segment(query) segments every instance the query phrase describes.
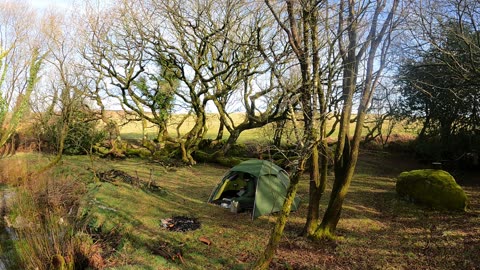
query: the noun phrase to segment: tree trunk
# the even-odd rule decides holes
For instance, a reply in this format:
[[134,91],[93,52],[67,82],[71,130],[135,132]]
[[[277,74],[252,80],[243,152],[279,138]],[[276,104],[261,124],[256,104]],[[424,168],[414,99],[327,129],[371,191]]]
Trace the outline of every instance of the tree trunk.
[[220,124],[215,141],[220,141],[222,140],[225,126],[223,122],[223,121],[220,120]]
[[424,120],[422,128],[417,138],[418,141],[423,141],[426,137],[427,130],[430,126],[430,115],[431,114],[427,113],[425,120]]
[[321,223],[316,230],[312,237],[317,239],[322,238],[333,238],[341,213],[344,200],[352,179],[356,161],[356,157],[352,159],[351,152],[352,151],[348,137],[345,137],[345,140],[342,158],[339,162],[341,163],[335,165],[335,179],[328,206],[324,215]]
[[282,120],[275,123],[274,124],[275,128],[273,138],[273,142],[272,142],[274,146],[280,147],[283,134],[283,130],[285,126],[286,122],[286,120]]
[[310,197],[309,206],[307,216],[307,220],[303,231],[303,235],[310,237],[314,236],[316,228],[317,228],[320,214],[320,201],[324,193],[326,187],[328,171],[328,158],[327,145],[326,141],[322,141],[320,146],[319,157],[320,161],[319,168],[319,181],[315,182],[310,181],[310,192],[309,190]]
[[321,197],[320,184],[319,154],[317,145],[314,145],[310,159],[310,167],[309,196],[309,202],[306,223],[302,233],[304,235],[309,235],[313,233],[318,224],[317,224],[319,217],[319,204]]
[[232,131],[225,144],[222,149],[223,155],[226,155],[228,152],[236,142],[238,139],[240,135],[243,130],[241,130],[237,128],[237,129],[232,130]]
[[452,133],[452,122],[448,120],[445,120],[440,122],[440,133],[441,153],[441,158],[446,160],[451,159],[452,159],[452,151],[451,142],[450,138]]
[[23,120],[25,112],[27,111],[31,95],[34,90],[36,85],[38,81],[38,74],[44,59],[46,55],[40,55],[38,49],[34,49],[32,54],[27,83],[24,94],[17,96],[17,103],[14,107],[9,120],[8,119],[8,123],[5,123],[5,116],[0,118],[1,121],[0,126],[7,125],[2,130],[0,134],[0,147],[3,147],[4,145],[15,132],[19,123]]
[[206,117],[203,110],[197,113],[196,121],[194,126],[184,138],[184,142],[180,143],[182,154],[182,161],[190,165],[194,165],[197,163],[192,156],[192,154],[197,148],[199,143],[202,139],[204,134],[206,131]]
[[293,202],[298,188],[299,179],[303,173],[304,160],[299,160],[299,168],[292,177],[281,212],[277,219],[276,223],[272,231],[269,242],[260,258],[257,261],[253,269],[257,270],[261,270],[268,269],[282,236],[291,208]]

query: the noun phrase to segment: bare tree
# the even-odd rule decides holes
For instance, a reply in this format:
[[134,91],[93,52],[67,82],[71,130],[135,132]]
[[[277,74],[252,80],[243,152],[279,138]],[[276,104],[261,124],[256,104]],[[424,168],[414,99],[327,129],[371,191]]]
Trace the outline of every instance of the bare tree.
[[[321,224],[315,229],[318,207],[317,202],[310,204],[309,217],[305,230],[310,236],[318,238],[332,236],[339,220],[344,198],[352,178],[357,158],[363,123],[373,92],[378,82],[390,41],[390,34],[395,24],[394,17],[399,1],[390,2],[379,0],[375,2],[341,1],[336,6],[337,26],[334,37],[323,47],[340,53],[341,59],[342,90],[338,140],[335,152],[335,181],[329,204]],[[311,162],[310,175],[312,200],[316,201],[322,191],[322,183],[326,178],[326,163],[321,164],[324,168],[320,177],[318,145],[326,134],[326,126],[320,125],[320,134],[315,128],[319,125],[316,121],[315,112],[324,113],[320,119],[324,122],[327,117],[326,108],[330,105],[326,103],[326,92],[335,90],[336,69],[326,69],[331,79],[328,91],[320,87],[320,69],[318,25],[320,20],[319,11],[325,8],[327,2],[317,1],[305,1],[299,2],[287,1],[280,7],[276,7],[266,0],[267,5],[276,18],[277,22],[287,34],[290,45],[298,60],[302,77],[299,92],[300,105],[304,123],[304,136],[299,142],[300,157],[291,177],[291,182],[281,214],[278,218],[265,251],[256,264],[256,269],[267,269],[281,237],[300,176],[305,169],[306,160],[310,157]],[[357,88],[359,72],[365,73],[359,105],[355,132],[351,145],[348,134],[351,121],[354,94]],[[323,158],[327,157],[326,147],[321,147]],[[360,71],[360,65],[365,60],[365,70]],[[339,46],[336,50],[332,45],[332,40]],[[386,8],[390,9],[387,13],[383,13]],[[322,109],[318,110],[319,103]]]
[[[37,122],[41,124],[40,130],[47,128],[54,129],[52,134],[56,139],[56,155],[49,163],[39,170],[40,173],[51,168],[61,160],[65,147],[65,142],[76,121],[87,122],[96,120],[86,103],[86,91],[82,88],[83,84],[79,81],[84,77],[80,76],[83,72],[79,63],[81,59],[76,37],[78,32],[76,26],[66,21],[66,16],[50,10],[45,15],[45,21],[41,28],[46,38],[46,43],[49,53],[45,60],[45,70],[46,72],[42,78],[44,88],[40,98],[31,104],[36,107],[38,117]],[[44,105],[49,102],[48,106]],[[81,140],[84,138],[77,138]]]
[[398,97],[400,93],[396,87],[392,85],[379,84],[378,87],[373,96],[371,104],[367,111],[368,115],[363,126],[368,131],[364,136],[364,142],[367,143],[376,140],[380,142],[383,147],[385,147],[389,141],[394,128],[398,123],[399,106],[400,106]]
[[[212,0],[200,3],[195,1],[189,3],[174,1],[143,1],[144,13],[150,12],[153,19],[147,22],[143,20],[137,23],[142,30],[142,38],[149,41],[151,54],[162,55],[170,60],[177,71],[181,84],[175,93],[177,101],[186,105],[194,119],[194,125],[186,134],[175,137],[171,136],[167,137],[169,141],[180,144],[182,151],[182,158],[190,163],[194,163],[191,153],[195,151],[199,142],[206,132],[206,109],[209,104],[213,104],[219,113],[220,119],[225,128],[229,131],[230,135],[223,151],[225,154],[244,130],[260,127],[285,116],[285,108],[281,106],[285,96],[276,87],[259,85],[263,77],[270,72],[268,66],[264,65],[263,57],[256,50],[258,42],[264,38],[258,34],[265,27],[262,15],[257,9],[259,5],[245,1],[216,1]],[[241,109],[247,111],[243,123],[235,124],[228,108],[239,104],[238,99],[242,100]]]
[[[326,166],[327,154],[327,146],[325,141],[327,102],[330,88],[325,89],[321,83],[322,72],[320,68],[320,40],[318,27],[320,22],[319,9],[322,3],[321,1],[287,1],[283,4],[274,6],[270,1],[266,0],[265,2],[280,28],[287,36],[289,48],[295,57],[295,61],[300,70],[300,84],[298,90],[298,105],[302,114],[303,125],[300,132],[297,132],[297,150],[298,156],[291,176],[291,180],[281,213],[272,232],[269,242],[264,252],[257,262],[255,269],[267,269],[272,259],[281,237],[290,212],[291,205],[294,199],[300,178],[305,170],[310,171],[310,189],[312,201],[309,206],[309,219],[305,230],[312,231],[310,227],[318,217],[318,203],[324,188],[327,174]],[[296,114],[292,108],[291,118],[296,122]],[[306,167],[307,160],[310,160],[310,168]],[[301,128],[294,124],[295,129]],[[283,75],[277,73],[278,78]],[[323,167],[320,171],[320,163]],[[332,59],[327,58],[329,63]],[[322,155],[318,152],[320,148]]]
[[[412,32],[410,36],[413,42],[409,42],[416,49],[425,52],[433,48],[445,53],[443,58],[437,58],[447,67],[458,76],[458,80],[465,80],[476,81],[480,72],[479,64],[480,48],[479,26],[480,18],[480,5],[478,1],[470,0],[442,0],[438,1],[426,0],[412,2],[411,16],[409,16],[409,24]],[[449,39],[456,39],[466,54],[455,53],[452,49],[445,46]]]
[[[397,9],[401,0],[388,1],[384,0],[378,0],[374,2],[366,2],[346,1],[341,0],[339,7],[339,34],[338,45],[342,56],[343,76],[342,112],[340,122],[337,146],[335,150],[334,162],[335,170],[335,179],[328,206],[322,220],[315,233],[315,238],[333,237],[339,220],[344,199],[352,180],[356,165],[365,117],[375,89],[381,77],[381,73],[385,65],[385,60],[388,53],[393,31],[397,25],[398,19]],[[353,104],[353,98],[357,88],[360,72],[365,73],[360,89],[360,98],[355,121],[355,130],[351,141],[349,135]],[[360,70],[360,64],[365,61],[364,70]]]
[[44,58],[46,54],[40,29],[36,28],[40,20],[33,11],[24,4],[11,1],[2,1],[0,4],[0,22],[1,26],[0,31],[0,105],[0,147],[4,146],[5,144],[16,130],[18,125],[22,122],[27,112],[30,97],[36,86],[39,74]]
[[[160,54],[155,54],[150,50],[153,46],[148,40],[143,38],[144,29],[136,23],[146,18],[148,14],[141,14],[138,9],[133,8],[135,1],[118,1],[114,7],[97,8],[92,4],[88,6],[90,16],[85,20],[86,26],[84,36],[88,39],[83,53],[84,58],[90,63],[90,94],[100,109],[102,118],[108,126],[115,130],[116,139],[119,139],[118,124],[106,118],[104,101],[101,95],[103,94],[117,100],[119,104],[127,114],[132,114],[142,121],[144,129],[147,121],[155,125],[158,129],[157,140],[162,141],[167,137],[167,125],[173,103],[173,96],[178,85],[177,71],[168,58]],[[115,142],[111,139],[112,152],[116,153]]]

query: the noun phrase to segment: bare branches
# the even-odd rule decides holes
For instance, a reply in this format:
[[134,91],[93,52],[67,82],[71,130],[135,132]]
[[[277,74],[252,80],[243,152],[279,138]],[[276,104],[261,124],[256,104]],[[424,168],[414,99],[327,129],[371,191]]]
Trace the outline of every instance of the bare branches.
[[36,88],[42,65],[46,54],[46,50],[43,42],[44,38],[40,28],[35,28],[34,25],[41,25],[41,21],[33,11],[23,4],[12,1],[4,1],[0,3],[0,121],[0,147],[3,146],[10,137],[16,130],[18,124],[22,121],[28,108],[30,97]]

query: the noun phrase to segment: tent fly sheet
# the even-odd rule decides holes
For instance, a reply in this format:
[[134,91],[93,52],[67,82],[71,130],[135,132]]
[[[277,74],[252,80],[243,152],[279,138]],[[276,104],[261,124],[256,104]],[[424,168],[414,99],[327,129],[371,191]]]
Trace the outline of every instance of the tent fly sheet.
[[[270,161],[253,159],[241,163],[231,169],[214,189],[208,201],[210,203],[220,204],[227,201],[236,200],[242,201],[242,192],[248,192],[249,185],[252,185],[253,193],[252,204],[241,207],[245,209],[252,208],[252,218],[280,211],[284,201],[290,181],[287,172]],[[300,201],[297,196],[292,205],[292,210],[296,210]],[[249,184],[249,180],[254,182]]]

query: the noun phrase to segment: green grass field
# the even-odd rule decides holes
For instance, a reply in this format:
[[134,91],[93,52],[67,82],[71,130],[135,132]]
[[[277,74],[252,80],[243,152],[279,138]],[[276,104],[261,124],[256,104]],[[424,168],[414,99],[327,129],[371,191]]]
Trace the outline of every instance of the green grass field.
[[[275,217],[268,215],[252,221],[248,213],[234,214],[225,209],[206,203],[211,191],[229,168],[202,163],[192,167],[166,167],[140,159],[116,161],[95,159],[93,163],[96,171],[119,169],[146,182],[152,178],[163,190],[155,192],[146,191],[138,187],[123,183],[96,182],[92,180],[91,161],[85,156],[66,156],[60,167],[56,168],[57,173],[76,175],[76,180],[89,182],[89,191],[82,204],[81,213],[91,230],[102,236],[96,242],[105,261],[105,269],[249,269],[267,242]],[[299,192],[303,202],[299,210],[291,215],[272,269],[476,269],[480,263],[480,187],[476,186],[463,186],[470,199],[470,210],[466,213],[442,212],[429,210],[400,200],[395,193],[395,176],[402,171],[419,167],[407,157],[381,152],[364,152],[361,156],[355,177],[346,201],[338,229],[338,240],[314,242],[298,236],[305,221],[308,183],[306,178],[301,182]],[[161,220],[175,216],[196,217],[201,224],[200,230],[186,232],[170,232],[161,226]],[[44,159],[35,155],[20,155],[0,161],[11,162],[20,159],[40,162]],[[181,258],[167,259],[161,253],[181,254]],[[328,198],[328,191],[322,201],[321,210],[325,209]],[[200,241],[201,236],[212,242],[208,246]],[[326,190],[331,188],[331,180]]]
[[[273,124],[269,124],[261,128],[243,131],[239,139],[239,143],[244,143],[250,141],[271,141],[273,132]],[[140,121],[132,121],[121,126],[121,136],[127,139],[138,139],[142,138],[142,125]],[[406,125],[406,123],[400,123],[394,126],[392,134],[398,136],[411,138],[415,136],[419,129],[414,125]],[[216,138],[219,127],[219,116],[216,114],[208,114],[206,138],[211,139]],[[168,130],[171,135],[176,135],[176,129],[179,122],[183,115],[173,115],[169,122]],[[184,123],[179,130],[182,135],[189,131],[194,124],[194,117],[189,117]],[[149,123],[146,131],[148,138],[155,138],[158,129]],[[234,113],[231,116],[235,123],[237,124],[242,122],[245,115],[242,113]],[[119,123],[123,123],[122,113],[118,112],[110,112],[113,118],[117,120]],[[286,138],[291,137],[293,140],[293,134],[292,127],[290,124],[285,130]],[[333,140],[336,139],[337,132],[335,132],[329,137]],[[224,139],[228,139],[228,131],[224,130]],[[333,120],[331,120],[328,125],[329,130],[333,124]],[[352,124],[350,132],[353,135],[354,127]],[[387,122],[384,127],[383,133],[386,134],[386,130]],[[365,129],[364,134],[368,131]],[[373,124],[366,124],[371,126]],[[371,115],[370,120],[373,118]]]
[[[142,123],[139,121],[131,121],[121,127],[120,131],[123,138],[128,139],[138,139],[142,138]],[[270,134],[271,125],[262,128],[246,131],[240,136],[239,142],[244,142],[253,139],[264,138]],[[205,137],[208,139],[216,138],[219,127],[218,115],[209,113],[207,123],[207,132]],[[177,132],[177,126],[184,115],[173,115],[169,122],[168,131],[172,136],[176,136]],[[179,130],[181,135],[186,133],[194,126],[194,119],[191,115],[183,124]],[[155,138],[159,129],[149,123],[146,131],[148,138]],[[232,114],[233,119],[237,124],[244,120],[243,119],[244,115],[240,113]],[[118,113],[112,112],[112,116],[120,123],[123,123],[122,117]],[[226,139],[228,135],[228,131],[224,130],[224,139]]]
[[[84,223],[83,227],[94,236],[93,244],[104,269],[250,269],[268,241],[270,231],[275,221],[275,216],[263,216],[253,221],[248,213],[234,214],[223,208],[205,203],[212,190],[228,169],[219,165],[199,164],[192,166],[168,166],[142,159],[112,160],[83,156],[65,156],[62,161],[54,170],[53,176],[87,183],[88,191],[82,201],[78,216]],[[466,213],[440,212],[416,206],[399,199],[395,192],[395,178],[400,172],[421,167],[408,155],[365,150],[361,153],[355,176],[345,203],[338,229],[338,238],[334,241],[314,242],[299,236],[305,222],[308,194],[308,181],[307,176],[301,181],[299,191],[302,201],[299,210],[291,214],[285,233],[271,269],[476,269],[480,263],[480,184],[478,176],[470,176],[471,180],[464,183],[478,183],[463,186],[470,199],[470,210]],[[25,153],[0,160],[1,182],[5,179],[19,177],[47,162],[51,157],[33,153]],[[160,191],[148,191],[137,186],[121,182],[110,183],[94,180],[93,171],[104,172],[112,169],[120,170],[145,182],[152,180],[161,187]],[[199,230],[186,232],[171,232],[161,226],[161,220],[176,216],[194,217],[202,224]],[[272,127],[243,132],[239,142],[268,140]],[[121,131],[124,138],[139,139],[142,135],[140,122],[132,122],[123,126]],[[217,116],[209,115],[207,138],[215,138],[218,127]],[[399,125],[393,132],[401,136],[412,136],[412,131]],[[326,208],[332,181],[330,176],[326,193],[322,199],[321,210]],[[189,119],[180,132],[184,133],[191,127],[193,120]],[[155,136],[155,127],[149,127],[149,136]],[[457,180],[462,183],[466,175],[458,175]],[[236,121],[241,121],[243,114],[235,114]],[[211,244],[207,245],[199,239],[207,239]],[[173,118],[172,124],[179,118]]]

